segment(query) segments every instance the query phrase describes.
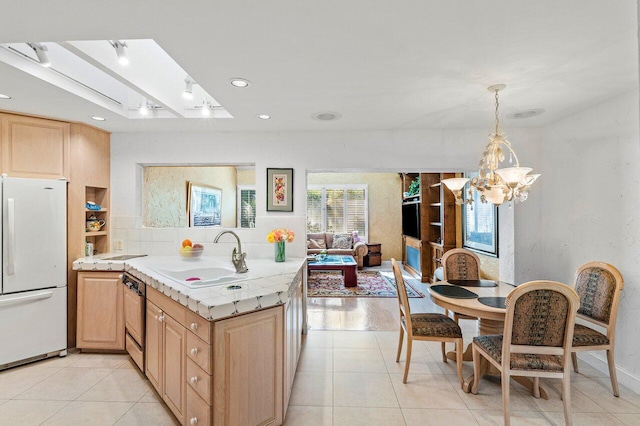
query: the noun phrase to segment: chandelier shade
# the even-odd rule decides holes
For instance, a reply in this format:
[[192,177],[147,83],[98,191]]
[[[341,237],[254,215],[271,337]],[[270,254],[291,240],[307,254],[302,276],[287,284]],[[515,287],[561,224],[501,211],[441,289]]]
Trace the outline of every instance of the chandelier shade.
[[[472,179],[462,178],[454,178],[441,180],[446,187],[453,192],[457,204],[471,204],[473,200],[472,188],[480,194],[481,202],[499,205],[507,201],[522,202],[527,199],[530,187],[541,174],[529,174],[533,168],[520,166],[517,156],[505,134],[500,132],[499,125],[499,107],[498,92],[502,90],[507,86],[501,84],[489,86],[488,90],[495,92],[495,131],[490,136],[490,140],[483,153],[479,165],[478,175]],[[499,167],[505,160],[505,153],[509,154],[509,163],[515,165],[503,168]],[[463,199],[463,188],[470,180],[470,186],[467,198]]]

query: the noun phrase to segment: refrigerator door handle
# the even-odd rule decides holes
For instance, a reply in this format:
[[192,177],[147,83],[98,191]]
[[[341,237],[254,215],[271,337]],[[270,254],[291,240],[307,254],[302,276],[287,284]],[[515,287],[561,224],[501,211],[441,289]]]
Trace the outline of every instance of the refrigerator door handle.
[[5,306],[11,304],[19,303],[27,301],[46,299],[52,297],[53,293],[52,291],[44,291],[42,292],[38,292],[34,294],[29,294],[23,295],[25,294],[18,295],[11,297],[5,297],[0,299],[0,306]]
[[14,254],[15,232],[15,201],[12,197],[7,199],[8,215],[8,248],[7,259],[8,263],[7,268],[7,275],[15,275]]

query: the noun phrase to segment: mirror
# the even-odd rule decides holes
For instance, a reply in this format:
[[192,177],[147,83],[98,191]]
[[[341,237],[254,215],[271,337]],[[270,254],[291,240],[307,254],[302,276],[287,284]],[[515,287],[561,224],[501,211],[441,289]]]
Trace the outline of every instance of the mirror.
[[[143,166],[142,205],[142,224],[146,227],[159,228],[172,227],[207,226],[220,226],[226,228],[250,228],[255,226],[255,165],[165,165],[159,166],[147,165]],[[189,194],[191,188],[196,187],[213,188],[207,191]],[[205,220],[193,220],[193,211],[199,212]]]

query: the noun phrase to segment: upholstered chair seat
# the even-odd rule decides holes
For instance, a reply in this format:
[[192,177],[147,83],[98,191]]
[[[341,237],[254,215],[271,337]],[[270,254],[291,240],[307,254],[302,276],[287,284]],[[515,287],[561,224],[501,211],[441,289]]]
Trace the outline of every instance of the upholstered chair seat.
[[457,337],[462,338],[462,332],[460,326],[450,318],[442,314],[436,313],[419,313],[415,314],[411,314],[412,330],[414,336],[450,337]]
[[603,334],[595,330],[580,324],[576,324],[574,329],[573,344],[574,347],[581,346],[608,345],[610,342],[608,338]]
[[[510,360],[510,368],[513,370],[522,370],[533,371],[537,370],[554,371],[562,371],[563,367],[563,361],[561,356],[540,354],[532,354],[512,353]],[[498,363],[502,363],[502,349],[503,335],[486,335],[482,336],[474,337],[473,342],[481,348]]]

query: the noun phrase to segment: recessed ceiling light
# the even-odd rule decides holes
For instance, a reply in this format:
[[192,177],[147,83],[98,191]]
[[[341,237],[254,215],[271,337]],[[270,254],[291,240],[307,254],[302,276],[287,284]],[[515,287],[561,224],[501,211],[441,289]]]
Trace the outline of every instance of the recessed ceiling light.
[[233,78],[229,80],[231,85],[235,86],[233,87],[243,88],[247,87],[250,85],[250,81],[242,78]]
[[258,114],[257,117],[258,118],[262,120],[267,120],[271,119],[271,116],[267,114]]
[[526,111],[518,112],[510,114],[507,114],[507,117],[513,119],[524,119],[534,117],[540,115],[546,111],[543,109],[532,109]]
[[107,120],[103,117],[97,116],[92,116],[90,117],[92,120],[99,121],[104,121]]
[[11,96],[10,96],[3,94],[0,93],[0,99],[11,99]]
[[340,119],[342,116],[340,113],[331,111],[322,111],[324,112],[319,112],[312,114],[311,118],[315,120],[322,121],[332,121]]

